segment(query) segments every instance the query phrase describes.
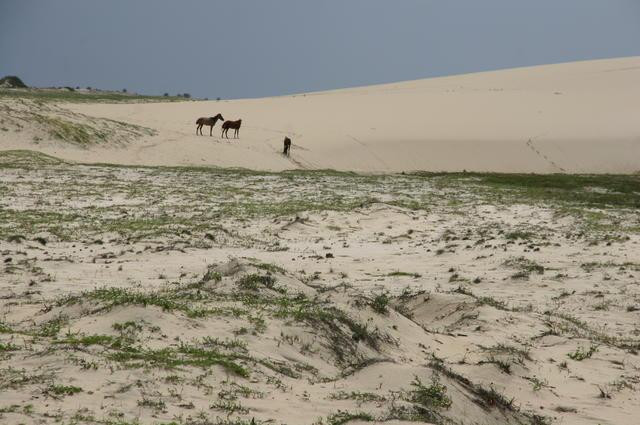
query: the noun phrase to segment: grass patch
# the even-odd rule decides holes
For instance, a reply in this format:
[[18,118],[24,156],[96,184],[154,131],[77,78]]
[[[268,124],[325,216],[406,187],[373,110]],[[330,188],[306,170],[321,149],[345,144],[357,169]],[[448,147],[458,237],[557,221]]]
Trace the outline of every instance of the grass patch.
[[573,360],[578,361],[582,361],[586,359],[591,358],[593,354],[597,351],[597,347],[592,345],[587,351],[584,347],[579,347],[574,351],[567,354],[568,357]]
[[5,150],[0,152],[0,166],[3,168],[19,168],[26,167],[53,166],[57,165],[68,164],[67,162],[55,157],[39,152],[28,150]]
[[246,359],[246,356],[239,356],[232,354],[227,355],[212,349],[205,349],[186,345],[182,345],[177,349],[150,349],[128,348],[125,350],[109,354],[107,358],[113,361],[123,363],[128,367],[158,367],[168,369],[173,369],[182,366],[191,366],[203,368],[205,369],[215,365],[223,367],[224,369],[241,377],[249,377],[249,371],[242,365],[237,363],[237,359],[241,357]]
[[383,293],[376,295],[370,303],[371,308],[376,312],[380,314],[388,314],[388,306],[391,300],[389,296],[385,291]]
[[244,290],[257,291],[260,287],[264,287],[270,289],[274,289],[276,283],[276,279],[270,275],[250,274],[244,276],[237,281],[237,286]]
[[332,414],[326,418],[326,425],[342,425],[347,423],[351,421],[359,420],[360,421],[371,422],[376,419],[370,414],[363,412],[356,412],[354,413],[346,411],[340,411],[339,409],[337,413]]
[[514,257],[507,260],[502,265],[513,268],[518,269],[520,274],[527,276],[531,273],[544,274],[545,268],[534,261],[526,258],[522,256],[518,257]]
[[386,276],[395,277],[407,277],[420,278],[422,274],[416,273],[405,272],[399,271],[395,271],[390,273]]
[[51,385],[44,390],[45,394],[56,397],[60,397],[71,396],[79,393],[83,391],[82,387],[73,386],[55,385]]
[[368,392],[353,391],[349,392],[343,391],[338,391],[340,392],[330,394],[329,398],[333,400],[355,400],[358,404],[369,403],[380,403],[386,401],[386,397],[374,393]]
[[53,137],[60,140],[71,143],[85,146],[98,142],[105,139],[106,135],[96,130],[92,127],[88,125],[74,122],[51,116],[39,115],[38,118],[39,122],[47,127],[49,134]]
[[479,184],[495,189],[511,189],[517,191],[517,195],[525,197],[532,201],[552,201],[565,204],[578,204],[596,207],[615,207],[636,208],[640,207],[640,176],[634,175],[580,175],[558,174],[543,175],[529,174],[500,174],[494,173],[484,174],[468,173],[467,177],[476,177]]
[[260,263],[256,264],[253,264],[253,266],[259,269],[267,271],[267,272],[275,274],[276,273],[282,274],[286,274],[286,270],[283,268],[277,265],[269,263]]
[[15,345],[10,343],[4,344],[5,343],[0,343],[0,353],[4,352],[15,351],[19,350],[19,347]]
[[452,400],[447,394],[447,387],[440,383],[438,375],[434,373],[431,380],[431,384],[427,385],[423,384],[421,380],[416,376],[411,384],[412,388],[409,392],[409,400],[417,404],[426,409],[449,409],[452,404]]
[[509,232],[505,234],[505,239],[510,240],[515,240],[519,239],[524,240],[529,240],[533,238],[534,234],[532,232],[517,230],[515,231]]

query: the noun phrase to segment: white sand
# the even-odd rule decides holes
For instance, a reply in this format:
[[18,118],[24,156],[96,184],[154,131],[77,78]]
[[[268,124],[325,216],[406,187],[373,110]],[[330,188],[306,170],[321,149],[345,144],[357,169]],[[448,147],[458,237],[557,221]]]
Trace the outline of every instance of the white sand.
[[[420,170],[441,171],[555,172],[584,173],[628,173],[640,171],[640,57],[633,57],[524,68],[282,97],[243,100],[146,104],[76,104],[67,106],[73,111],[137,124],[157,129],[157,135],[129,145],[127,149],[69,150],[59,146],[46,152],[77,160],[139,164],[205,164],[275,170],[298,168],[327,168],[375,172]],[[195,120],[201,116],[212,116],[220,112],[227,120],[244,119],[239,141],[220,140],[220,124],[215,125],[213,138],[195,135]],[[289,135],[294,141],[291,159],[287,160],[280,154],[284,135]]]

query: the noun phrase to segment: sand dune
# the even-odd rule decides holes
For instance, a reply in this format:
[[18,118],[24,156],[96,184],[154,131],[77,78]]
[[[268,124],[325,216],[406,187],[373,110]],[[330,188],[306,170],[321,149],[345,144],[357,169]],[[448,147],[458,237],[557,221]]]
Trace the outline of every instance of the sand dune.
[[[639,176],[592,177],[359,175],[328,172],[274,174],[233,170],[92,166],[72,164],[22,151],[0,155],[0,424],[175,425],[337,425],[430,423],[440,425],[635,425],[640,411],[640,258],[639,193],[624,189],[638,185]],[[556,182],[555,190],[533,190],[551,182]]]
[[[635,57],[531,67],[273,98],[221,101],[147,104],[78,104],[67,106],[75,112],[133,123],[158,130],[158,134],[119,150],[66,152],[62,155],[76,159],[141,164],[207,164],[273,170],[297,168],[327,168],[373,172],[391,172],[415,170],[446,171],[464,170],[510,172],[628,173],[640,170],[640,59]],[[213,138],[195,136],[196,117],[214,115],[219,112],[227,119],[244,119],[240,141],[221,141],[219,126]],[[285,134],[293,138],[292,158],[288,160],[279,155]]]
[[[640,171],[640,57],[633,57],[532,67],[271,98],[234,100],[145,103],[81,103],[59,104],[46,113],[69,117],[78,123],[92,123],[99,129],[88,136],[98,141],[89,147],[57,140],[48,133],[34,135],[29,129],[40,124],[40,120],[26,120],[15,131],[0,131],[0,142],[4,149],[32,149],[63,158],[80,161],[154,165],[209,165],[267,170],[280,170],[297,168],[350,170],[366,172],[433,171],[482,171],[556,173],[632,173]],[[201,116],[212,116],[218,113],[231,120],[243,118],[240,140],[221,140],[219,123],[212,137],[195,136],[195,120]],[[112,120],[144,127],[149,131],[138,131],[138,127],[114,128],[108,141],[99,139]],[[282,140],[286,134],[293,139],[292,156],[288,158],[281,156]],[[30,108],[38,116],[43,113],[43,103],[17,103],[8,107]],[[4,122],[12,118],[0,112]]]

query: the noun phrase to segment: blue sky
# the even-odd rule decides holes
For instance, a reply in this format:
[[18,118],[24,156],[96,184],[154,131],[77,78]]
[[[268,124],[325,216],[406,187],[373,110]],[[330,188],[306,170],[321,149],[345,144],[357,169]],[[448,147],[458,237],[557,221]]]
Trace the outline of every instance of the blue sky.
[[3,0],[0,4],[0,75],[19,75],[29,86],[88,86],[153,94],[189,92],[193,97],[226,98],[257,97],[336,88],[531,65],[601,58],[640,55],[640,0],[292,0],[171,1],[165,0],[59,0],[55,1]]

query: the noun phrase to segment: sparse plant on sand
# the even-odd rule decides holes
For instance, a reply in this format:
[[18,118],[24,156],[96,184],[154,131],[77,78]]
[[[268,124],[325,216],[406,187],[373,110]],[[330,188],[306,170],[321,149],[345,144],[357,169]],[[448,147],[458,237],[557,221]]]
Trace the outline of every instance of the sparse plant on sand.
[[588,350],[581,346],[574,351],[567,354],[570,359],[577,361],[582,361],[586,359],[591,358],[594,353],[598,350],[598,346],[591,345]]
[[388,307],[390,300],[389,296],[385,291],[383,293],[376,295],[373,299],[370,304],[372,309],[376,312],[380,314],[388,314]]

